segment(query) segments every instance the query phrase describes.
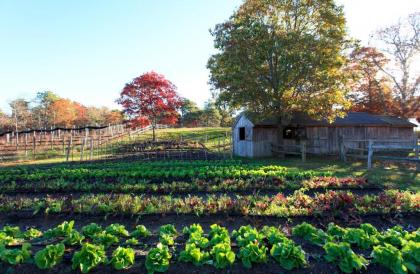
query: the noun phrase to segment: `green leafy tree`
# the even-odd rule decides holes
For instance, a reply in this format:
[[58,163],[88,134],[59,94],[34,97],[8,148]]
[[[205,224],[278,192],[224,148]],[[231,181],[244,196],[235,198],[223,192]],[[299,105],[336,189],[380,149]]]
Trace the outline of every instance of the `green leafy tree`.
[[182,104],[181,102],[180,112],[181,116],[179,120],[181,128],[182,127],[185,125],[185,118],[190,114],[198,111],[198,108],[196,103],[186,98],[182,98]]
[[213,101],[209,101],[205,103],[204,111],[202,113],[202,117],[201,117],[203,125],[203,126],[208,127],[216,127],[220,126],[222,117],[220,114]]
[[[334,0],[246,0],[234,14],[225,22],[217,25],[211,32],[214,37],[214,45],[219,52],[210,57],[208,67],[211,73],[210,82],[218,94],[219,100],[227,102],[233,109],[242,109],[256,113],[262,117],[278,117],[279,130],[289,121],[292,112],[302,112],[319,119],[324,118],[331,121],[338,115],[343,115],[350,104],[346,98],[347,86],[346,73],[343,68],[347,60],[344,52],[347,48],[345,21],[343,8],[335,4]],[[282,142],[282,134],[279,134],[279,142]]]
[[55,126],[55,119],[58,114],[51,109],[52,104],[60,98],[58,95],[51,91],[41,91],[36,94],[35,100],[36,106],[32,109],[35,122],[34,124],[39,128],[46,128]]

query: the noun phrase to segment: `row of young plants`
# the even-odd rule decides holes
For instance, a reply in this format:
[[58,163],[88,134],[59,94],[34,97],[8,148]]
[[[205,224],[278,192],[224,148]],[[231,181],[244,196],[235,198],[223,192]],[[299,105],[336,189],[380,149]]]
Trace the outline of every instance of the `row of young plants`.
[[176,160],[154,161],[114,161],[84,162],[58,163],[43,165],[23,165],[4,167],[0,169],[0,175],[7,174],[12,174],[16,175],[23,174],[29,174],[39,170],[54,170],[77,169],[87,169],[91,170],[98,169],[102,170],[106,169],[123,170],[141,168],[155,168],[178,167],[201,167],[210,165],[221,166],[241,165],[245,164],[248,166],[257,166],[266,165],[266,162],[260,161],[253,161],[233,160],[227,159],[229,160],[196,160],[192,161]]
[[[152,234],[144,225],[138,225],[130,233],[122,224],[112,224],[104,228],[94,222],[85,226],[79,231],[74,228],[74,221],[69,221],[43,232],[31,227],[24,232],[18,227],[5,226],[0,232],[0,259],[4,264],[13,265],[33,262],[38,268],[43,270],[56,268],[62,261],[65,253],[71,253],[72,268],[86,273],[102,264],[108,264],[117,270],[128,269],[141,259],[137,256],[145,250],[146,256],[144,265],[149,273],[164,272],[176,261],[188,263],[198,266],[211,265],[218,269],[226,269],[239,260],[245,268],[250,268],[254,265],[274,262],[279,264],[285,270],[304,268],[321,258],[328,263],[335,264],[342,272],[351,273],[366,269],[369,263],[381,265],[394,273],[418,273],[420,264],[420,229],[407,231],[398,226],[380,232],[372,225],[365,223],[356,228],[344,228],[331,223],[326,231],[305,223],[296,226],[291,229],[286,226],[282,229],[272,226],[265,226],[260,230],[248,225],[229,232],[226,228],[216,224],[211,225],[209,233],[205,234],[200,224],[193,224],[183,228],[181,233],[171,224],[161,226],[157,234]],[[311,244],[322,247],[322,254],[309,254],[295,241],[299,237]],[[143,244],[149,238],[154,238],[155,247]],[[33,256],[31,246],[37,246],[38,250]],[[366,251],[357,254],[357,249]]]
[[355,214],[363,214],[376,213],[383,214],[397,212],[420,212],[420,193],[413,193],[406,191],[388,190],[376,195],[356,195],[350,192],[342,191],[328,191],[324,193],[317,193],[313,196],[309,196],[302,191],[295,191],[292,195],[286,196],[280,193],[276,195],[219,195],[209,194],[200,196],[190,195],[183,197],[168,195],[157,196],[120,194],[87,194],[76,197],[67,196],[61,197],[52,197],[46,196],[45,198],[33,197],[0,195],[0,212],[6,213],[24,211],[49,214],[58,213],[109,214],[141,215],[146,214],[193,214],[197,215],[220,214],[233,214],[263,216],[281,216],[286,217],[291,216],[316,215],[341,216],[348,213]]
[[141,180],[134,183],[125,183],[90,182],[68,181],[63,179],[59,179],[50,181],[30,182],[3,182],[0,186],[0,193],[24,193],[51,192],[55,193],[78,192],[102,192],[125,193],[150,193],[150,194],[206,192],[220,192],[227,191],[231,192],[272,191],[288,190],[291,191],[303,188],[310,189],[332,189],[336,188],[349,189],[356,189],[371,188],[378,187],[374,184],[368,183],[366,179],[349,177],[345,178],[327,177],[316,177],[302,182],[296,181],[289,181],[270,178],[266,178],[261,180],[252,178],[246,179],[232,179],[208,180],[194,179],[190,181],[179,181],[156,183],[151,182],[148,180]]
[[139,180],[143,179],[159,181],[185,180],[193,178],[204,179],[213,179],[217,178],[221,179],[258,178],[265,178],[269,177],[276,178],[281,178],[289,180],[301,180],[315,177],[332,175],[329,172],[309,170],[303,171],[290,170],[286,167],[274,165],[238,164],[223,164],[219,165],[208,161],[206,166],[201,166],[187,165],[185,166],[169,165],[165,167],[150,165],[147,163],[131,163],[131,165],[123,169],[105,168],[101,169],[79,168],[57,168],[34,170],[30,172],[17,174],[7,170],[0,172],[0,182],[4,183],[11,182],[38,182],[55,180],[60,179],[67,181],[93,182],[106,182],[135,183]]

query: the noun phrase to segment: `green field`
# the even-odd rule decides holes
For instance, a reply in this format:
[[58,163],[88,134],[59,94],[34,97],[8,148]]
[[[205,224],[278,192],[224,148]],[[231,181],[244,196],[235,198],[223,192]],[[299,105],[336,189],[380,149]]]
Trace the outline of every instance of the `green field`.
[[[150,272],[187,273],[193,271],[205,273],[265,273],[267,269],[274,273],[315,273],[335,272],[358,273],[403,273],[416,272],[416,258],[411,255],[419,251],[420,203],[420,175],[406,167],[389,165],[382,167],[378,165],[368,171],[364,162],[341,162],[333,158],[309,157],[305,163],[295,157],[283,159],[244,159],[233,157],[210,160],[116,158],[103,160],[66,162],[61,158],[4,164],[0,169],[0,239],[0,272],[5,269],[9,273],[71,273],[80,271],[97,273],[102,272],[141,273]],[[181,142],[192,147],[201,142],[213,153],[222,152],[221,147],[230,141],[229,128],[200,128],[196,129],[172,129],[158,130],[157,142]],[[106,152],[112,154],[127,148],[150,142],[151,132],[140,135],[128,137],[113,142]],[[390,266],[389,259],[398,262]]]

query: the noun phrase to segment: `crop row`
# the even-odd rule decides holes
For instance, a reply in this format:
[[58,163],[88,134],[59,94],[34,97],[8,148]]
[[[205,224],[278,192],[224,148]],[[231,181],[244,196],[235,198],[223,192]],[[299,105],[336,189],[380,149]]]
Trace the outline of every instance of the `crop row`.
[[249,162],[245,162],[241,160],[199,160],[189,161],[168,160],[164,161],[124,161],[102,162],[72,162],[71,164],[65,163],[59,163],[52,165],[34,165],[5,167],[0,170],[0,174],[12,174],[16,175],[23,174],[29,174],[39,170],[54,170],[77,169],[87,169],[91,170],[98,169],[102,170],[105,169],[121,170],[134,169],[140,169],[147,168],[145,169],[176,167],[203,167],[211,165],[214,166],[228,166],[235,165],[260,166],[266,165],[266,163],[258,161]]
[[156,196],[119,194],[100,194],[96,195],[88,194],[75,198],[70,196],[65,199],[61,197],[44,197],[46,198],[0,195],[0,212],[32,211],[36,213],[73,213],[96,214],[165,214],[169,213],[205,215],[210,214],[233,214],[263,216],[289,216],[312,215],[327,215],[340,216],[347,214],[387,213],[394,212],[420,212],[420,193],[414,194],[410,192],[404,192],[393,190],[389,190],[376,195],[356,195],[349,192],[339,191],[328,191],[324,193],[317,193],[312,197],[300,191],[296,191],[287,197],[280,193],[276,195],[207,195],[199,196],[189,195],[185,197],[176,197],[169,195]]
[[[418,273],[420,262],[420,229],[407,231],[398,226],[380,232],[372,225],[365,223],[356,228],[344,228],[332,223],[329,224],[327,230],[318,229],[306,222],[292,228],[286,227],[281,228],[265,226],[260,230],[250,226],[244,226],[230,232],[224,227],[214,224],[210,226],[210,231],[206,234],[200,224],[195,224],[185,227],[180,232],[171,224],[161,226],[156,234],[152,234],[144,225],[137,225],[131,233],[123,225],[115,223],[104,228],[94,222],[78,230],[74,229],[74,221],[69,221],[43,232],[32,227],[22,232],[19,227],[5,226],[0,231],[0,260],[6,265],[16,265],[33,262],[40,270],[55,269],[64,259],[65,255],[70,255],[72,267],[86,273],[103,264],[108,264],[117,270],[129,269],[145,257],[144,265],[149,273],[164,272],[176,261],[193,264],[198,267],[208,265],[220,269],[228,268],[239,260],[245,268],[252,268],[254,264],[276,263],[286,270],[304,268],[321,259],[336,266],[345,273],[356,272],[367,268],[369,264],[377,264],[395,273]],[[307,253],[297,242],[322,248],[315,254]],[[150,243],[149,238],[154,238],[152,247],[144,243]],[[32,247],[39,247],[33,256]]]
[[148,180],[141,180],[131,183],[110,183],[98,181],[87,182],[69,181],[63,179],[59,179],[50,181],[30,182],[3,182],[0,186],[0,193],[29,192],[27,193],[46,192],[62,192],[102,192],[125,193],[156,193],[160,194],[167,193],[216,192],[228,191],[231,192],[261,191],[270,190],[274,191],[287,190],[295,190],[303,188],[312,189],[342,188],[355,189],[362,189],[366,187],[375,187],[375,185],[369,183],[363,178],[355,178],[349,177],[345,178],[327,177],[316,177],[300,182],[286,181],[270,178],[260,180],[252,178],[244,179],[220,179],[208,180],[194,179],[190,181],[179,181],[155,183]]
[[120,170],[109,169],[99,170],[100,169],[90,170],[85,168],[79,169],[60,169],[40,170],[27,174],[16,174],[10,173],[0,174],[0,182],[34,182],[55,180],[60,179],[68,181],[83,181],[132,183],[142,179],[156,180],[161,181],[184,180],[188,178],[209,179],[219,178],[223,179],[244,178],[264,178],[268,177],[281,178],[289,180],[300,180],[307,179],[318,176],[327,176],[331,173],[310,170],[306,171],[291,171],[283,167],[275,166],[266,166],[256,167],[243,165],[219,166],[210,165],[203,167],[193,167],[143,168]]

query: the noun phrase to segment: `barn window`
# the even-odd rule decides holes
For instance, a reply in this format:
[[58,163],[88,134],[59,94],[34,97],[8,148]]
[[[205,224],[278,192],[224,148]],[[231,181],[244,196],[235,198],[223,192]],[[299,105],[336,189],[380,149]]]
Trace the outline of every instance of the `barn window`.
[[245,140],[245,127],[240,127],[239,130],[239,140]]
[[286,139],[295,139],[303,137],[305,137],[305,132],[304,128],[292,127],[285,127],[283,131],[283,138]]

